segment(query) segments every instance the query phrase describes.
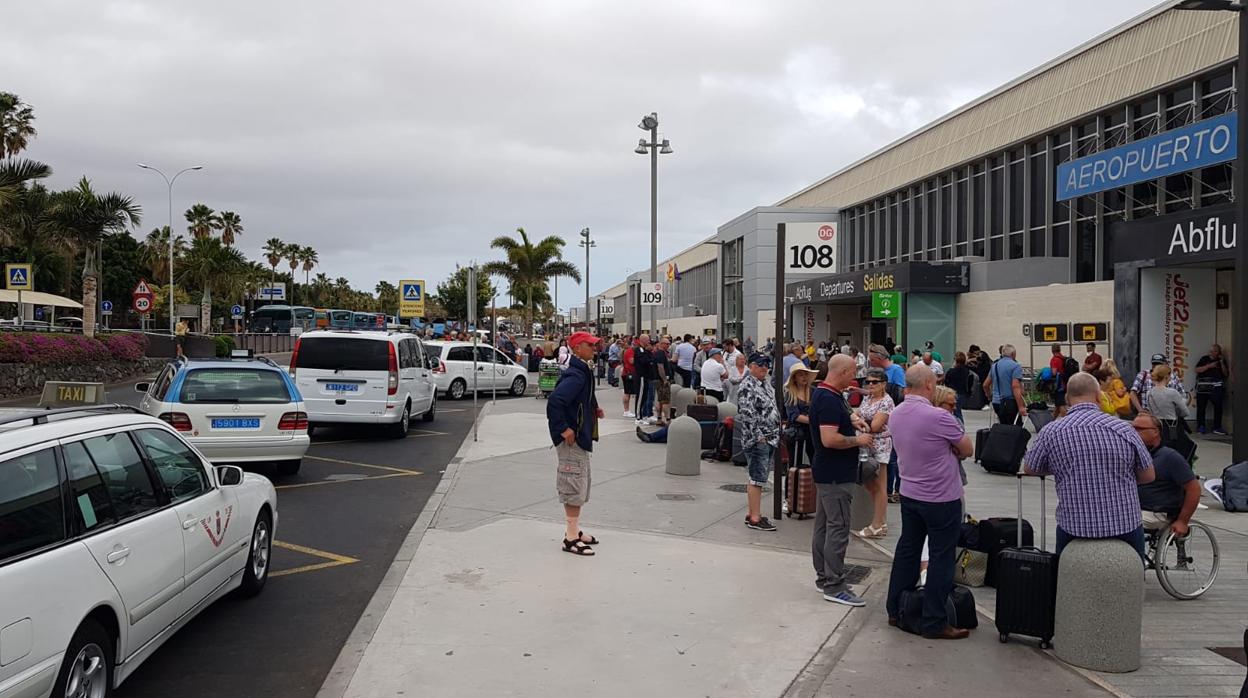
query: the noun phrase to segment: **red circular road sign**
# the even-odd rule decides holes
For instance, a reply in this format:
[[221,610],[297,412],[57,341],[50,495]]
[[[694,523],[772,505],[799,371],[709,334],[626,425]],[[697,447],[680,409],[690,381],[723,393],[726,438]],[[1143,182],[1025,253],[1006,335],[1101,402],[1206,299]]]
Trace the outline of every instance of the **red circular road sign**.
[[145,295],[140,295],[133,298],[132,306],[135,311],[139,313],[147,313],[151,311],[152,307],[152,298]]
[[819,238],[824,241],[828,241],[832,240],[835,234],[835,227],[831,225],[824,225],[819,228],[818,233]]

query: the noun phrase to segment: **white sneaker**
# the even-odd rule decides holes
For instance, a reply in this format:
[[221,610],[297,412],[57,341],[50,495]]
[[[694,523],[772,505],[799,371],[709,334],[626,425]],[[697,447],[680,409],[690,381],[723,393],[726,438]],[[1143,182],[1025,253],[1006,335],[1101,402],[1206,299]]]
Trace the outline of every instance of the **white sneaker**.
[[622,417],[625,418],[635,418],[635,416],[633,412],[629,411],[626,411],[622,413]]

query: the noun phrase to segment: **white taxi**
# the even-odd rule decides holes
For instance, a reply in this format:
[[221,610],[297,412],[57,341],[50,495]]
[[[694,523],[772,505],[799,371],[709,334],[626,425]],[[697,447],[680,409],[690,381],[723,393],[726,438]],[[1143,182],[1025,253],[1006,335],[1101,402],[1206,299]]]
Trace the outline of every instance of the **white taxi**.
[[144,394],[139,406],[143,412],[166,421],[214,463],[246,464],[253,463],[275,463],[278,475],[292,475],[298,472],[303,457],[309,446],[308,420],[301,394],[286,370],[266,358],[253,358],[242,350],[232,359],[180,359],[166,366],[154,382],[136,384],[135,389]]
[[429,341],[424,343],[437,364],[434,373],[437,390],[453,399],[459,399],[471,394],[474,384],[478,391],[506,391],[515,396],[522,396],[527,388],[527,370],[493,347],[486,344],[457,341]]
[[125,406],[115,405],[0,416],[0,698],[63,696],[105,697],[190,619],[227,593],[258,594],[267,582],[274,530],[278,521],[275,490],[270,480],[232,465],[212,465],[166,423]]

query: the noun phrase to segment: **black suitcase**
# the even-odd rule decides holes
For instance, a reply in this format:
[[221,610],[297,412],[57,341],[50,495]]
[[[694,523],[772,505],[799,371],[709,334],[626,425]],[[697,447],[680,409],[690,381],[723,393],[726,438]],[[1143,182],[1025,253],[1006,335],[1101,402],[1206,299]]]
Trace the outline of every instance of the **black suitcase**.
[[[996,600],[996,625],[1001,643],[1007,642],[1010,634],[1020,634],[1039,638],[1041,649],[1051,648],[1054,631],[1058,567],[1058,555],[1045,551],[1045,478],[1041,475],[1041,548],[1025,547],[1022,540],[1022,527],[1018,528],[1017,546],[1004,549],[997,555],[996,576],[997,593]],[[1022,499],[1023,475],[1019,474],[1019,518],[1022,519]]]
[[[988,554],[988,561],[984,584],[988,586],[996,586],[998,555],[1004,549],[1016,544],[1020,526],[1018,518],[993,517],[979,522],[975,537],[975,544],[972,549]],[[1021,547],[1030,547],[1034,545],[1034,535],[1031,523],[1022,519],[1021,526],[1022,532]]]
[[1018,473],[1031,435],[1022,425],[995,424],[990,429],[980,457],[980,464],[986,471],[992,473],[1013,475]]
[[1056,419],[1053,410],[1046,407],[1033,410],[1029,405],[1028,412],[1028,417],[1037,434],[1044,427]]
[[692,404],[686,407],[686,414],[699,422],[701,429],[701,449],[713,449],[716,443],[715,434],[718,423],[718,409],[716,405]]
[[955,585],[951,590],[949,598],[954,608],[956,619],[950,623],[953,627],[963,629],[974,629],[978,627],[978,620],[973,593],[967,587]]
[[976,463],[981,462],[983,451],[991,428],[977,429],[975,440],[975,451],[974,456]]
[[715,432],[715,443],[714,447],[715,459],[719,461],[726,462],[731,460],[733,445],[733,431],[732,422],[726,420],[717,425]]

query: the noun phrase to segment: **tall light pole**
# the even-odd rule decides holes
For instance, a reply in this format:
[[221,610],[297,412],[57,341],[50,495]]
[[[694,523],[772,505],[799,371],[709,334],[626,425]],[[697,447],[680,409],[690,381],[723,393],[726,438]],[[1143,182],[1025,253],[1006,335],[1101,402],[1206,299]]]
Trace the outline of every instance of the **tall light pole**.
[[577,245],[585,248],[585,271],[584,275],[585,301],[585,321],[588,328],[590,286],[589,285],[590,278],[589,275],[590,249],[596,246],[596,241],[591,240],[589,228],[584,228],[580,233],[581,240]]
[[[1232,439],[1232,464],[1248,460],[1248,388],[1243,379],[1248,369],[1248,304],[1248,243],[1243,236],[1237,234],[1235,248],[1235,272],[1232,283],[1232,310],[1239,319],[1232,322],[1232,368],[1238,379],[1230,398],[1235,427]],[[1248,18],[1245,12],[1248,5],[1228,0],[1186,0],[1176,5],[1176,9],[1230,11],[1238,13],[1238,53],[1235,78],[1237,114],[1237,148],[1233,186],[1235,200],[1236,226],[1248,228],[1248,120],[1243,107],[1248,96]]]
[[[669,154],[673,152],[667,139],[659,141],[658,136],[659,122],[656,111],[644,116],[639,124],[639,128],[650,132],[650,142],[642,138],[634,152],[641,155],[649,154],[651,158],[651,246],[649,279],[651,283],[657,282],[657,163],[659,154]],[[657,324],[655,318],[655,307],[651,305],[649,314],[650,326],[650,331],[657,331]]]
[[160,175],[166,182],[168,190],[169,221],[168,225],[169,247],[168,253],[169,275],[169,330],[171,337],[175,332],[174,276],[173,272],[174,256],[174,245],[175,237],[172,229],[173,217],[172,190],[177,178],[186,172],[202,170],[204,166],[198,165],[186,168],[175,174],[172,179],[168,177],[159,169],[143,163],[136,163],[141,168],[153,171]]

